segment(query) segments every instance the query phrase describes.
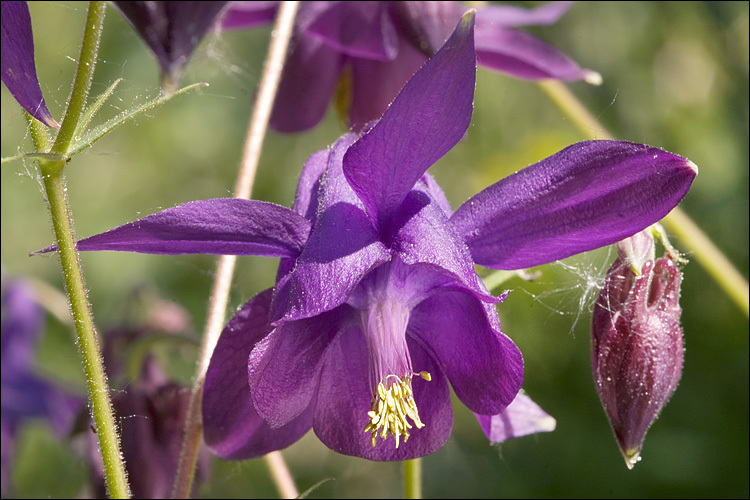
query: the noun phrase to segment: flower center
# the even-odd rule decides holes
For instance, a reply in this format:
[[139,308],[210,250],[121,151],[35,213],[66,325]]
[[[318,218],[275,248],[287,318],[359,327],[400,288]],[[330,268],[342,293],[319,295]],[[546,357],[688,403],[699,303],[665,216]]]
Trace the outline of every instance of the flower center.
[[429,382],[431,375],[426,372],[415,373],[412,368],[410,356],[406,341],[406,328],[409,318],[410,308],[398,300],[387,295],[379,300],[372,301],[366,309],[362,310],[362,325],[367,341],[370,360],[371,387],[373,391],[371,409],[368,413],[369,421],[363,431],[372,433],[372,445],[376,446],[378,433],[384,441],[390,434],[395,440],[396,447],[400,445],[401,437],[406,442],[413,427],[421,428],[425,425],[420,419],[412,388],[412,375],[418,375]]
[[[380,382],[374,395],[371,409],[368,413],[370,420],[363,431],[372,433],[372,447],[376,446],[376,439],[379,432],[384,441],[389,434],[394,437],[397,449],[400,443],[401,435],[407,441],[410,435],[409,431],[412,427],[407,418],[411,419],[418,429],[424,426],[419,416],[417,407],[413,397],[411,383],[412,375],[400,377],[391,374],[387,376],[385,380]],[[428,372],[419,372],[419,376],[428,381],[432,379]]]

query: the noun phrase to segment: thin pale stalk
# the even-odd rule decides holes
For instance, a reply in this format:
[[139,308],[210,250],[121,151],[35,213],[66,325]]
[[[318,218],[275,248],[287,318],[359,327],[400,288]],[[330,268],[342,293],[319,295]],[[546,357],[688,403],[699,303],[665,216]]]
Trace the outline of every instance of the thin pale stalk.
[[[229,293],[236,260],[236,256],[221,256],[218,261],[214,284],[210,300],[208,316],[204,334],[185,425],[182,450],[172,493],[172,498],[188,498],[192,488],[203,426],[201,413],[203,386],[210,359],[224,325]],[[251,194],[258,162],[288,47],[299,2],[281,2],[270,44],[245,144],[245,148],[235,187],[234,196],[238,198],[249,199]],[[298,496],[290,475],[289,494],[280,488],[280,492],[285,498]],[[280,455],[274,463],[284,463]]]
[[403,461],[404,474],[405,499],[422,499],[421,464],[421,459],[419,458]]
[[[747,281],[703,231],[698,227],[682,209],[678,206],[662,220],[681,239],[681,243],[689,249],[689,253],[702,265],[716,282],[740,308],[746,316],[750,315],[750,293]],[[570,90],[561,82],[549,80],[539,84],[542,89],[548,96],[572,121],[583,133],[587,137],[591,139],[612,139],[612,136],[597,119],[593,116]]]
[[280,451],[274,451],[264,456],[273,481],[281,498],[288,499],[293,499],[300,496],[290,472]]

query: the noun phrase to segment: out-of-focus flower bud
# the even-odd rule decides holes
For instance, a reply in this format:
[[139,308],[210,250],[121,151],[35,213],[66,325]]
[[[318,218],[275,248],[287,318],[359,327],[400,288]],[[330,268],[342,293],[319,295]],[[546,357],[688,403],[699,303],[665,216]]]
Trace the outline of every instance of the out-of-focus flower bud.
[[683,362],[683,341],[680,323],[681,310],[679,303],[681,273],[670,256],[653,261],[653,239],[649,233],[645,240],[643,232],[618,244],[618,258],[609,270],[594,309],[592,321],[592,355],[593,375],[597,391],[627,465],[631,469],[639,459],[645,434],[676,388],[681,375]]

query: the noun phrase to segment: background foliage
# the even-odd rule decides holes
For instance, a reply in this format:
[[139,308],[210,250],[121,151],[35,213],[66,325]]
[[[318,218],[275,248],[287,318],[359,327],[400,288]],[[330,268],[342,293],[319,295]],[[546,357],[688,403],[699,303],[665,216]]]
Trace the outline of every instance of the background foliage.
[[[642,463],[627,471],[594,390],[590,368],[589,320],[596,285],[614,256],[605,249],[541,268],[536,282],[515,279],[506,285],[514,290],[498,311],[504,330],[522,348],[526,363],[525,390],[558,421],[556,432],[517,439],[496,447],[489,446],[469,410],[456,403],[453,435],[444,448],[423,460],[424,497],[748,497],[748,320],[695,261],[686,266],[682,297],[686,355],[681,385],[646,437]],[[690,158],[701,170],[682,206],[747,277],[748,271],[748,2],[580,2],[556,25],[533,30],[605,78],[600,88],[577,82],[568,86],[617,138],[654,145]],[[68,191],[78,236],[87,236],[189,200],[230,196],[270,28],[210,35],[192,58],[183,83],[206,81],[212,85],[198,94],[187,94],[105,138],[68,165]],[[431,170],[455,207],[484,186],[583,138],[536,85],[479,69],[474,118],[466,138]],[[169,257],[118,253],[93,253],[81,255],[97,325],[103,331],[137,320],[142,311],[132,297],[148,293],[178,303],[189,312],[196,338],[203,329],[215,258],[200,256]],[[47,212],[32,162],[2,167],[2,223],[0,227],[3,266],[7,275],[26,275],[62,289],[57,257],[28,257],[28,253],[52,242]],[[310,434],[283,452],[301,490],[332,477],[309,497],[401,497],[400,464],[371,462],[334,454]],[[84,2],[32,2],[38,74],[50,110],[59,120],[73,75],[85,13]],[[83,462],[42,425],[31,423],[22,431],[13,477],[18,498],[79,496],[89,475]],[[112,114],[157,93],[158,69],[144,45],[118,13],[109,9],[93,92],[96,96],[118,77],[125,78],[105,112]],[[331,144],[345,131],[332,110],[319,128],[301,135],[267,135],[253,197],[290,206],[301,166],[310,154]],[[226,462],[215,458],[209,480],[199,490],[201,498],[276,496],[263,461]],[[38,354],[38,371],[84,394],[78,353],[68,326],[50,314]],[[272,284],[277,260],[241,256],[230,301],[233,309]],[[2,87],[2,156],[31,149],[20,108]],[[162,345],[157,348],[175,378],[189,384],[197,351],[189,347]]]

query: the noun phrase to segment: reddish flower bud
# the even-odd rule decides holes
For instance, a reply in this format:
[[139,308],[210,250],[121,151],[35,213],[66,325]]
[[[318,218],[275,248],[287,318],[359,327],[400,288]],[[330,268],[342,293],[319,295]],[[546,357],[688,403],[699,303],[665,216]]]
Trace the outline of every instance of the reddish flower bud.
[[681,374],[683,362],[683,342],[680,321],[681,308],[678,303],[682,276],[680,271],[669,257],[645,261],[640,275],[636,275],[631,265],[634,261],[625,254],[624,247],[620,246],[620,255],[608,272],[593,313],[592,324],[592,365],[596,388],[628,468],[632,468],[639,459],[646,432],[675,390]]

